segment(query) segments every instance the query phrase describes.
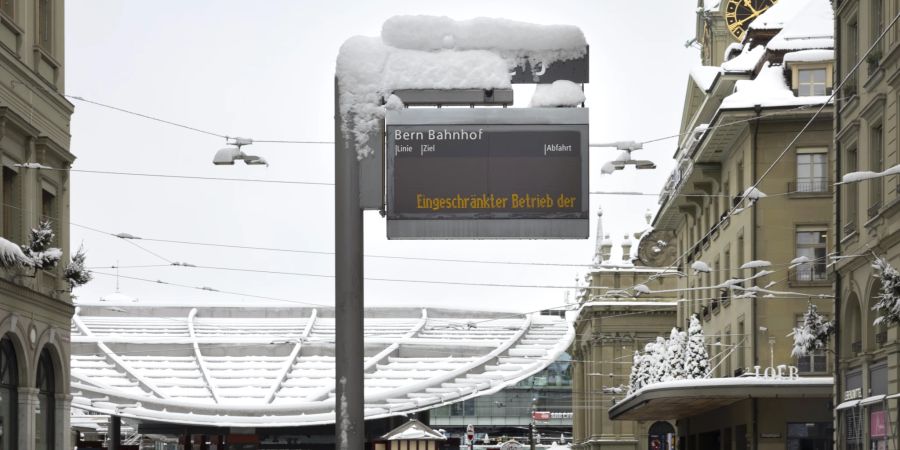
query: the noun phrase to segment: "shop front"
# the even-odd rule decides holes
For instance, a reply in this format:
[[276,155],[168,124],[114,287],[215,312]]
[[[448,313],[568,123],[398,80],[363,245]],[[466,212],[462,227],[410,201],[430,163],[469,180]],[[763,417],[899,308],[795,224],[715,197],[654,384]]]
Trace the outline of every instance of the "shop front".
[[780,378],[754,377],[718,378],[663,382],[648,386],[626,398],[608,410],[611,420],[672,420],[676,423],[677,448],[684,450],[730,450],[734,449],[781,450],[832,450],[832,427],[831,407],[833,382],[830,377]]

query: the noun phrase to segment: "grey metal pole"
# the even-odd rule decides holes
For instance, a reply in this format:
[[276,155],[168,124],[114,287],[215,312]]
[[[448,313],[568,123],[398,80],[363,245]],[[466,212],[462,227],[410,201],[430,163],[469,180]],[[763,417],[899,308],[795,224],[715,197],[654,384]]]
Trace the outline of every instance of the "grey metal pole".
[[121,447],[121,418],[116,415],[110,415],[109,418],[108,435],[109,443],[108,450],[119,450]]
[[359,195],[359,165],[352,143],[345,142],[342,130],[342,121],[339,108],[339,90],[337,77],[335,80],[335,281],[335,321],[336,419],[336,450],[363,450],[365,443],[364,423],[363,322],[363,215]]

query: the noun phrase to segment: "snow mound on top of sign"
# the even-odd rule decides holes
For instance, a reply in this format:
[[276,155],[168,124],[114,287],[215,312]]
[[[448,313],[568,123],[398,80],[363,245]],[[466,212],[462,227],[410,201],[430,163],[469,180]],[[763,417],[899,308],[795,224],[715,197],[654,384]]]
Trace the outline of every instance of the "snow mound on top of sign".
[[545,68],[556,62],[579,58],[587,53],[587,45],[583,34],[578,27],[558,25],[539,25],[500,19],[481,18],[458,22],[446,17],[420,16],[396,16],[384,22],[381,37],[353,36],[342,45],[337,59],[336,72],[340,101],[338,106],[343,122],[343,137],[353,142],[359,160],[373,153],[369,135],[379,127],[385,111],[384,101],[393,91],[401,89],[501,89],[511,87],[511,72],[526,61],[540,64]]

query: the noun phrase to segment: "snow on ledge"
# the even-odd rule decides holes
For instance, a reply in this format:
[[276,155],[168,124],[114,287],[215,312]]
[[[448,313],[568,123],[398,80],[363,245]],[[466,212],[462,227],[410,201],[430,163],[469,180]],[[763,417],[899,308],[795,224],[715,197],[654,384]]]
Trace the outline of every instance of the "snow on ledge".
[[825,62],[834,61],[835,57],[834,50],[830,49],[810,49],[808,50],[803,50],[791,52],[785,54],[783,60],[785,64],[794,63],[804,63]]

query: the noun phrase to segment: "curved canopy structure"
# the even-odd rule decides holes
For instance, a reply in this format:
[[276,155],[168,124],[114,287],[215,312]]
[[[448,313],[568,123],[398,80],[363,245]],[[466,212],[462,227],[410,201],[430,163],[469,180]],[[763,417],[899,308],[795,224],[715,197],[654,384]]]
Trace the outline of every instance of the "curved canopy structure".
[[[124,306],[120,307],[81,306],[73,317],[71,375],[74,408],[146,421],[238,427],[276,427],[333,424],[335,400],[334,345],[335,322],[332,309],[289,308],[179,307]],[[562,317],[432,309],[378,308],[366,309],[365,419],[404,414],[495,392],[545,368],[564,352],[575,336],[571,323]]]

